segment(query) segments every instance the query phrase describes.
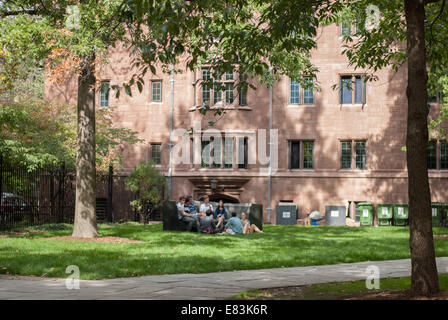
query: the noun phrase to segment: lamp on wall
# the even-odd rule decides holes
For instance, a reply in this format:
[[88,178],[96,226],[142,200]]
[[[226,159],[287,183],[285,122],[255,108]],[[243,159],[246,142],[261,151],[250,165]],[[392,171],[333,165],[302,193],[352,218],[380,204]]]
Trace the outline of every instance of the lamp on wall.
[[215,179],[211,179],[210,182],[211,188],[214,192],[215,191],[217,187],[217,182],[219,182]]

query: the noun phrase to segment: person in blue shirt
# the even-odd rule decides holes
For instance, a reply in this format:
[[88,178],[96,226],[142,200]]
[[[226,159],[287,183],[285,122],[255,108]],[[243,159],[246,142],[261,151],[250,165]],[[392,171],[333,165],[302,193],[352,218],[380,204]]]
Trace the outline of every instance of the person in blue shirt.
[[243,229],[241,221],[237,216],[236,212],[232,212],[231,215],[232,216],[229,220],[225,226],[225,232],[228,234],[243,234]]
[[224,228],[224,224],[228,221],[228,215],[226,210],[224,207],[223,200],[220,200],[214,212],[213,218],[214,218],[216,224],[216,228],[218,228],[220,232],[222,232]]

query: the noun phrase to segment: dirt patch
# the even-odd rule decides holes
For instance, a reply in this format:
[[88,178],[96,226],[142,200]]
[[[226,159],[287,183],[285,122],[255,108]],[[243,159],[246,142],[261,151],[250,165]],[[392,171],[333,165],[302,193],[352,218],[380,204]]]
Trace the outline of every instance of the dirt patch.
[[342,298],[344,300],[448,300],[448,290],[442,291],[440,293],[427,297],[423,296],[411,297],[410,290],[394,290],[392,291],[388,291],[367,293],[359,294],[348,297]]
[[59,237],[54,237],[44,238],[47,240],[68,241],[73,241],[90,242],[94,242],[115,243],[148,243],[144,241],[130,239],[126,238],[116,237],[105,237],[87,238],[83,238],[68,236],[57,236]]
[[304,299],[323,300],[331,299],[332,300],[448,300],[448,290],[442,291],[438,294],[428,297],[411,297],[410,290],[395,290],[376,292],[364,292],[348,295],[335,296],[333,295],[329,296],[327,292],[316,292],[310,296],[305,293],[308,288],[313,285],[309,285],[307,286],[287,287],[283,287],[266,289],[262,289],[255,297],[251,297],[250,299],[265,300],[300,300]]
[[433,235],[434,239],[448,239],[448,235],[434,235],[434,237]]

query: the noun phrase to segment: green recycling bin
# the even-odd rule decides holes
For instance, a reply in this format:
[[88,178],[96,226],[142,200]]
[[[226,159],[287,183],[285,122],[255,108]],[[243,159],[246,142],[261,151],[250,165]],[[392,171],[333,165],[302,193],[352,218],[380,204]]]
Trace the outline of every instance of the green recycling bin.
[[372,226],[373,222],[373,206],[371,203],[367,202],[362,202],[357,204],[357,207],[360,219],[360,226]]
[[408,217],[408,205],[406,204],[394,204],[393,211],[393,215],[394,225],[399,226],[406,226]]
[[435,226],[441,226],[442,220],[442,215],[441,210],[442,212],[442,204],[438,203],[431,203],[431,207],[432,225]]
[[393,215],[393,205],[391,204],[379,204],[378,207],[377,213],[378,221],[378,225],[381,226],[390,226]]

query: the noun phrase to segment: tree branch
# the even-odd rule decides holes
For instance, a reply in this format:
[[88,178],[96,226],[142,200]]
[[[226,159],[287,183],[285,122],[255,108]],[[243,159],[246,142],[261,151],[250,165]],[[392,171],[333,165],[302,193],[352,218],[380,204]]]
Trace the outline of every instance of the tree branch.
[[435,23],[440,17],[442,14],[443,13],[446,1],[447,0],[443,0],[441,7],[441,8],[438,14],[431,24],[430,27],[431,30],[432,28]]
[[16,16],[22,14],[36,15],[40,14],[41,11],[36,9],[30,9],[26,10],[17,10],[1,12],[0,15],[0,17],[12,16]]

